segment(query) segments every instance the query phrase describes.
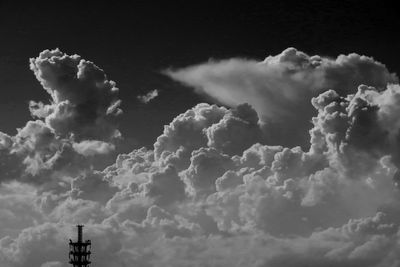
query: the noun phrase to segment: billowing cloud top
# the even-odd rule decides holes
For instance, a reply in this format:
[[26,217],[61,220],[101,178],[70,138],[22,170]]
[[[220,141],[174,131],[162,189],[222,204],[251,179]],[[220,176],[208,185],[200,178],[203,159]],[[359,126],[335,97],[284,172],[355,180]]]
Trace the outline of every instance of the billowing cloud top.
[[[118,145],[117,119],[121,112],[115,84],[108,80],[100,68],[76,55],[70,57],[58,50],[47,50],[31,61],[31,68],[51,98],[51,104],[31,103],[29,108],[37,120],[28,121],[14,137],[0,132],[0,262],[3,267],[67,267],[67,240],[75,235],[73,226],[78,223],[85,224],[85,235],[93,242],[93,266],[103,267],[142,266],[252,266],[256,267],[301,266],[364,266],[376,267],[399,266],[400,260],[400,199],[399,190],[400,142],[399,131],[400,87],[397,83],[397,77],[371,58],[352,54],[334,59],[308,55],[291,48],[262,62],[239,59],[214,62],[169,72],[172,77],[192,86],[230,107],[201,103],[174,118],[155,141],[153,148],[140,148],[126,154],[120,154],[110,166],[101,163]],[[306,147],[284,145],[297,142],[302,146],[304,136],[310,145]],[[294,133],[289,141],[285,131]]]
[[38,80],[46,91],[51,95],[52,102],[49,106],[42,103],[30,102],[30,108],[32,115],[41,118],[45,118],[47,124],[54,129],[56,133],[62,136],[73,135],[77,140],[86,139],[93,139],[108,140],[118,136],[119,132],[116,128],[116,124],[115,117],[121,114],[123,110],[119,109],[120,101],[117,97],[118,91],[113,81],[109,81],[102,69],[101,69],[91,62],[80,58],[80,56],[76,55],[69,56],[57,49],[53,50],[45,50],[36,58],[30,58],[30,67]]
[[31,101],[29,107],[32,116],[39,120],[30,121],[13,136],[1,133],[0,150],[0,156],[4,162],[0,168],[2,175],[1,180],[22,180],[41,183],[45,180],[57,180],[53,176],[56,169],[59,177],[75,175],[88,166],[94,163],[93,158],[88,161],[82,160],[84,156],[91,156],[107,154],[115,149],[114,143],[121,135],[117,127],[117,120],[122,111],[119,107],[121,102],[118,98],[118,91],[113,81],[108,80],[104,72],[92,62],[82,59],[77,55],[70,56],[57,49],[43,51],[38,57],[30,59],[30,67],[38,80],[51,97],[51,102],[47,104]]
[[199,93],[208,95],[219,102],[232,107],[243,103],[247,103],[253,106],[259,115],[262,122],[266,124],[270,144],[279,144],[286,143],[292,145],[303,145],[308,141],[307,132],[310,126],[309,120],[316,113],[310,104],[310,99],[329,89],[332,89],[343,95],[354,92],[360,84],[373,86],[379,90],[383,90],[387,83],[399,82],[397,76],[389,72],[384,65],[368,57],[355,54],[341,55],[334,59],[318,56],[310,56],[292,47],[275,56],[268,56],[264,61],[236,58],[218,61],[213,60],[206,63],[175,70],[171,69],[164,72],[176,80],[194,88]]

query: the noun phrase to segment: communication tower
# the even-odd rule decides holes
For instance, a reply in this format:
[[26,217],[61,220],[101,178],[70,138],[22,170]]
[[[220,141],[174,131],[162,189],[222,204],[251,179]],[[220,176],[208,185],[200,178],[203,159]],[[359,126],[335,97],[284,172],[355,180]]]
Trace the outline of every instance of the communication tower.
[[83,225],[77,225],[78,234],[77,238],[78,238],[76,242],[73,242],[70,238],[69,243],[69,263],[74,267],[89,267],[90,263],[91,263],[90,259],[91,253],[91,241],[89,240],[83,241]]

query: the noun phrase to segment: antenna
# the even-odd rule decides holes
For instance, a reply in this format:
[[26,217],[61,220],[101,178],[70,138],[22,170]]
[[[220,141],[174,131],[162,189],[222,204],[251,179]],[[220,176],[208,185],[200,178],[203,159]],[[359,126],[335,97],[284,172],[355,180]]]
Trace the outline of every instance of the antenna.
[[77,238],[77,242],[73,242],[70,238],[69,243],[69,263],[74,267],[89,267],[90,263],[91,263],[90,259],[91,253],[91,241],[89,240],[83,241],[83,225],[77,225],[77,231],[78,233]]

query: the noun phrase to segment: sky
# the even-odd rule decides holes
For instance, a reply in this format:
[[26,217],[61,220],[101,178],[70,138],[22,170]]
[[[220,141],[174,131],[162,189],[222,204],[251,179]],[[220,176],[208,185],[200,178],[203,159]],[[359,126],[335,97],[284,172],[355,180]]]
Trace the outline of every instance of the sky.
[[84,237],[92,240],[92,266],[103,267],[213,266],[296,267],[307,266],[400,267],[400,176],[398,170],[400,163],[400,97],[398,49],[400,42],[397,32],[400,22],[393,6],[380,6],[357,1],[305,1],[295,4],[285,1],[261,3],[242,1],[233,4],[220,1],[174,2],[137,1],[133,4],[68,1],[64,3],[46,2],[22,4],[16,1],[1,1],[0,9],[0,83],[2,95],[0,99],[0,267],[68,267],[68,240],[76,236],[75,224],[84,224]]

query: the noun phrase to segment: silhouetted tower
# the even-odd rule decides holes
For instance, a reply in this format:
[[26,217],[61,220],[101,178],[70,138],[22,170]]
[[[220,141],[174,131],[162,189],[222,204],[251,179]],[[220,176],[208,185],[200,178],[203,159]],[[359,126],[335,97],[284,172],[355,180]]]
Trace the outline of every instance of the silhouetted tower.
[[70,238],[69,242],[69,246],[70,250],[69,255],[69,263],[73,265],[73,267],[89,267],[90,262],[91,263],[90,259],[91,251],[90,253],[91,245],[91,241],[89,240],[83,241],[83,225],[77,225],[78,231],[78,238],[77,242],[73,242]]

